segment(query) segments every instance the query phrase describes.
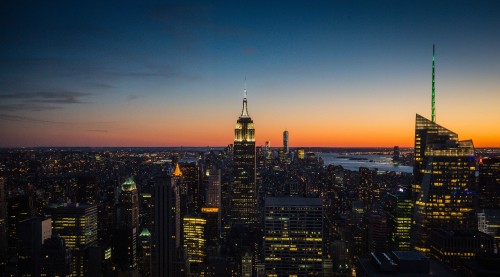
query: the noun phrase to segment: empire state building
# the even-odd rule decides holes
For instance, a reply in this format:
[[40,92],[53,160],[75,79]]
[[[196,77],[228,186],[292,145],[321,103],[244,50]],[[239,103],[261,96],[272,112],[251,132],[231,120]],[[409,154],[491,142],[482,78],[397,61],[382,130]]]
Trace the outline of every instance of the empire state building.
[[247,106],[246,89],[243,101],[242,111],[240,116],[237,121],[235,129],[234,150],[234,180],[232,188],[232,197],[230,203],[230,215],[232,224],[237,223],[242,223],[248,225],[254,225],[257,221],[256,181],[255,183],[256,169],[255,134],[253,121],[248,113]]

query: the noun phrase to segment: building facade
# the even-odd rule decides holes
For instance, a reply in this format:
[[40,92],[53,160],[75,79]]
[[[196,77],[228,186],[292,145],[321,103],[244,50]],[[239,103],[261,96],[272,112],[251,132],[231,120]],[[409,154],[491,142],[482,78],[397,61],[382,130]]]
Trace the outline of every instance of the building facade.
[[97,245],[97,205],[87,205],[71,204],[67,203],[62,205],[55,205],[49,208],[48,212],[52,218],[52,223],[53,233],[57,234],[64,239],[66,246],[71,250],[72,258],[71,266],[72,276],[87,276],[87,271],[86,252],[87,248]]
[[264,253],[265,269],[267,276],[322,276],[323,260],[323,210],[320,198],[307,198],[299,196],[290,196],[288,197],[268,197],[265,199],[264,240]]
[[413,195],[415,205],[414,210],[412,232],[413,244],[415,249],[424,253],[429,253],[429,238],[432,230],[439,228],[450,230],[470,230],[477,229],[474,218],[474,210],[476,179],[476,170],[475,149],[471,140],[459,141],[457,134],[417,114],[415,132],[415,155]]

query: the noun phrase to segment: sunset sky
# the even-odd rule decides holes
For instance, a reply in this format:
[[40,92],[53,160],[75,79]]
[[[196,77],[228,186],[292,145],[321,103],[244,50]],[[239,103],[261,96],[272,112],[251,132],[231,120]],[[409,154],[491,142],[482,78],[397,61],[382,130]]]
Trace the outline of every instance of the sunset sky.
[[352,147],[357,146],[413,146],[415,113],[430,118],[432,45],[436,44],[436,117],[439,124],[459,134],[459,139],[473,139],[476,147],[500,146],[500,3],[496,1],[275,1],[214,2],[114,1],[3,1],[0,5],[0,147],[59,146],[223,146],[233,143],[234,127],[241,110],[245,76],[248,93],[248,110],[255,123],[257,146],[269,140],[272,146],[282,146],[282,131],[289,130],[291,147],[306,146]]

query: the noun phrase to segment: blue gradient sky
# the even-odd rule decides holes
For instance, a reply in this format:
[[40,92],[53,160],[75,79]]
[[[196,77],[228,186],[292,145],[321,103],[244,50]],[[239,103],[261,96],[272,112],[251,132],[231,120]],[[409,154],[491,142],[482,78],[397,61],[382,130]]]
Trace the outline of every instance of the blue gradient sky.
[[323,2],[319,1],[235,2],[179,2],[149,1],[141,4],[129,2],[69,1],[8,1],[0,5],[0,111],[0,146],[121,146],[226,145],[232,142],[234,125],[240,111],[243,85],[246,75],[249,98],[249,111],[256,124],[258,145],[269,139],[272,146],[280,146],[282,130],[289,129],[291,146],[413,146],[415,112],[430,117],[431,60],[432,44],[436,43],[437,122],[460,134],[461,139],[473,139],[477,146],[500,146],[500,92],[500,18],[498,1],[357,1]]

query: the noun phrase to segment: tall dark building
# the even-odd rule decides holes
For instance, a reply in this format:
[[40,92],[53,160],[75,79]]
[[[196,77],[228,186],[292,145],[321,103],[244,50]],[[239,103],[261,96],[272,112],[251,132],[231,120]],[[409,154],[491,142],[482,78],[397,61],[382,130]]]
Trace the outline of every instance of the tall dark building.
[[412,231],[413,244],[416,250],[429,254],[429,238],[432,230],[439,228],[447,230],[470,230],[477,229],[473,219],[473,215],[476,180],[476,170],[475,151],[472,140],[459,141],[457,134],[417,114],[415,132],[415,163],[414,170],[415,182],[413,186],[413,196],[415,201]]
[[213,168],[208,168],[205,173],[205,177],[206,197],[205,206],[201,208],[201,212],[206,220],[206,233],[207,245],[213,246],[217,243],[220,237],[221,233],[221,170]]
[[146,277],[151,276],[151,272],[152,248],[151,234],[147,228],[144,228],[138,237],[138,245],[139,243],[138,251],[138,264],[139,272],[140,276],[144,276]]
[[479,161],[479,179],[478,200],[479,208],[484,209],[500,209],[500,157],[494,158],[481,158]]
[[23,193],[8,199],[7,203],[8,225],[7,229],[8,235],[8,245],[10,254],[16,255],[17,251],[17,245],[18,241],[17,236],[19,222],[26,219],[30,218],[35,215],[35,211],[33,203],[33,199],[30,194]]
[[154,230],[152,235],[153,243],[153,255],[151,272],[153,276],[181,276],[176,264],[176,253],[180,243],[179,238],[180,234],[177,228],[177,221],[179,210],[179,189],[176,183],[176,179],[166,174],[156,178],[153,195],[154,201]]
[[18,272],[19,276],[40,276],[41,262],[41,253],[42,245],[46,239],[50,238],[52,234],[52,222],[50,218],[35,217],[28,219],[19,222],[18,237]]
[[[199,213],[202,205],[202,201],[200,185],[200,171],[198,165],[195,163],[186,163],[178,164],[177,162],[175,169],[174,174],[180,174],[179,177],[182,176],[182,187],[184,187],[186,191],[186,201],[187,209],[185,215],[183,210],[180,216],[182,217],[189,213]],[[182,194],[182,191],[179,192]]]
[[78,186],[77,188],[76,201],[78,203],[92,204],[96,204],[97,200],[98,193],[98,189],[96,176],[89,174],[83,174],[78,176],[76,181]]
[[395,163],[399,163],[400,161],[400,151],[399,146],[394,146],[393,155],[393,162]]
[[387,218],[386,214],[379,211],[372,211],[366,215],[367,229],[367,248],[369,252],[380,252],[388,250],[388,245]]
[[66,247],[64,239],[63,239],[57,235],[53,235],[52,237],[45,240],[42,246],[41,251],[41,263],[40,276],[69,276],[71,272],[71,254],[70,250]]
[[122,271],[129,271],[137,269],[137,241],[139,222],[139,204],[138,193],[135,182],[129,177],[120,187],[120,191],[118,204],[116,206],[116,220],[115,233],[113,237],[113,260],[115,261]]
[[237,223],[243,223],[249,225],[256,225],[258,218],[256,191],[256,160],[255,137],[255,131],[253,121],[248,113],[247,106],[246,89],[243,101],[243,105],[241,114],[236,123],[234,145],[234,182],[232,187],[232,191],[230,203],[230,217],[232,224]]
[[0,177],[0,269],[4,266],[6,261],[8,245],[7,242],[7,206],[5,190],[5,179],[2,177]]

